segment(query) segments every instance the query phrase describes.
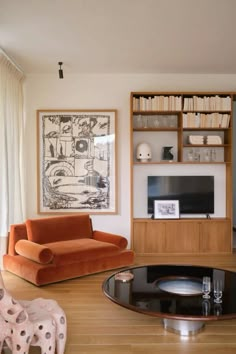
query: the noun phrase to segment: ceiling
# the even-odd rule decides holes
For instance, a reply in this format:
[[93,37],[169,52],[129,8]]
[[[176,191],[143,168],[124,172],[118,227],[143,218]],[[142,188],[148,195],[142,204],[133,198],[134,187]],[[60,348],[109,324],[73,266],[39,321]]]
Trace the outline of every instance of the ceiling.
[[58,60],[63,62],[64,73],[193,73],[236,74],[236,0],[0,0],[0,47],[22,68],[25,73],[54,74],[58,69]]

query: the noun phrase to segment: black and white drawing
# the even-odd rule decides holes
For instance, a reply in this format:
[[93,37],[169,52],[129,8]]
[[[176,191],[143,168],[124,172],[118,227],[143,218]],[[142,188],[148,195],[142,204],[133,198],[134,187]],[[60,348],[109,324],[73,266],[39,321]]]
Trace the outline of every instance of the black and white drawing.
[[179,218],[179,201],[177,200],[155,200],[154,203],[154,218],[157,219],[175,219]]
[[116,111],[42,111],[38,111],[39,167],[39,213],[77,212],[83,212],[116,213],[116,139],[115,135],[116,117]]

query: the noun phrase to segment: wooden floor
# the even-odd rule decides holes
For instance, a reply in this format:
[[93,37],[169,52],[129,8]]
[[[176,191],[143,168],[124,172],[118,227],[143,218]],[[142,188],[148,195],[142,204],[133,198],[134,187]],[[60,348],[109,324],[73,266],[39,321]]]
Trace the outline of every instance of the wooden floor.
[[[36,297],[53,298],[62,306],[66,313],[68,322],[68,336],[66,354],[91,354],[95,353],[104,354],[114,354],[118,353],[131,354],[149,354],[156,353],[173,354],[177,353],[186,354],[236,354],[236,320],[220,321],[207,323],[204,331],[195,336],[189,337],[181,337],[164,330],[159,319],[131,311],[114,304],[104,296],[101,286],[104,279],[114,271],[92,275],[38,288],[11,274],[3,271],[3,277],[7,288],[17,299],[32,299]],[[136,264],[192,264],[213,266],[236,271],[236,254],[228,256],[201,256],[195,257],[191,256],[167,257],[142,257],[136,258]],[[37,348],[32,348],[31,353],[41,353]],[[9,353],[6,349],[3,353]]]

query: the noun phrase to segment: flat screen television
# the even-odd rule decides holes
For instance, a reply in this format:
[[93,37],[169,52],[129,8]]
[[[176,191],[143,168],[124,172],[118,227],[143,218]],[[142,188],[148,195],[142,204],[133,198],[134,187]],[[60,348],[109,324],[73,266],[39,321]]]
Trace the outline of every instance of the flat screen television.
[[214,213],[214,176],[148,176],[148,191],[147,195],[148,203],[148,214],[154,214],[154,200],[179,200],[179,204],[180,214],[210,214]]

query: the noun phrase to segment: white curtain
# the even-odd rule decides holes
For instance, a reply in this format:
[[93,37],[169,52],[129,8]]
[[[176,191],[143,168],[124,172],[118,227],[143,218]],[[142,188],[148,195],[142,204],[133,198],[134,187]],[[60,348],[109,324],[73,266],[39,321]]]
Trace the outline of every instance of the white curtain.
[[22,89],[23,74],[4,54],[0,52],[0,227],[1,247],[0,252],[2,256],[6,251],[6,246],[7,242],[2,242],[3,237],[7,239],[10,224],[15,223],[19,223],[23,221],[23,161],[23,133],[24,129],[23,112],[23,87]]

